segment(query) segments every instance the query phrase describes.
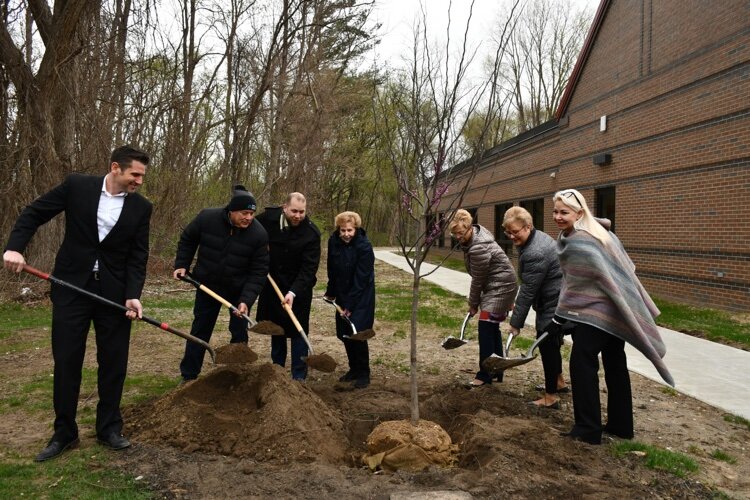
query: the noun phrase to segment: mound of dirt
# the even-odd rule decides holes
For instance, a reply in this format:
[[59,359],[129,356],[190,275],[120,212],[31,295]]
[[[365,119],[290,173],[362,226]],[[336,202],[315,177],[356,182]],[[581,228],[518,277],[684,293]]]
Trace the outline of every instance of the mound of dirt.
[[257,361],[258,355],[253,351],[244,343],[231,343],[222,346],[216,349],[216,364],[238,364],[247,365]]
[[457,462],[458,446],[451,443],[451,438],[443,428],[433,422],[420,419],[415,427],[408,420],[388,421],[382,423],[373,429],[367,440],[368,453],[362,460],[372,469],[380,468],[391,471],[400,470],[415,472],[421,471],[432,465],[448,467]]
[[279,366],[267,363],[260,365],[225,365],[155,401],[129,409],[132,413],[126,417],[130,433],[139,440],[156,444],[167,444],[189,453],[198,451],[278,463],[290,461],[340,463],[344,460],[348,444],[340,417],[305,386],[289,379],[285,370]]

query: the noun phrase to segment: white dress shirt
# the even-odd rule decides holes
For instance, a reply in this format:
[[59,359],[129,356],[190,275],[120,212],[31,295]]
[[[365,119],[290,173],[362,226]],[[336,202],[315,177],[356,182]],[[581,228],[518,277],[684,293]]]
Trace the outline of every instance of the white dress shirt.
[[[110,194],[106,188],[107,179],[110,173],[104,179],[101,191],[97,212],[97,218],[98,236],[100,243],[106,237],[117,222],[121,214],[127,192],[123,192],[115,195]],[[94,266],[93,271],[98,271],[98,259]]]

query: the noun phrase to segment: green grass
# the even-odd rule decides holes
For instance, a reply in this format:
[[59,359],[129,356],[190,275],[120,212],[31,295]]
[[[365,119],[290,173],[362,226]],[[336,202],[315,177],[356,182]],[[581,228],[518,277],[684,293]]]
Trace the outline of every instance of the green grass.
[[111,469],[107,462],[107,454],[88,449],[71,451],[58,459],[38,464],[34,463],[7,450],[1,450],[5,458],[0,465],[0,498],[36,498],[93,500],[104,499],[110,500],[125,499],[146,499],[154,497],[147,489],[147,485]]
[[[467,307],[465,298],[423,280],[420,284],[420,300],[417,315],[419,325],[431,325],[456,330],[460,328]],[[411,309],[412,291],[410,286],[398,286],[382,285],[377,288],[378,305],[376,311],[377,318],[381,321],[389,321],[403,323],[409,323],[411,316]]]
[[649,468],[666,471],[678,477],[683,478],[689,474],[698,470],[698,466],[696,462],[684,454],[645,444],[634,441],[620,441],[612,444],[611,449],[615,456],[621,456],[634,451],[645,453],[644,460],[645,466]]
[[737,460],[721,450],[716,449],[718,450],[713,451],[710,456],[715,459],[721,461],[726,462],[730,464],[735,464]]
[[141,402],[158,397],[164,394],[175,387],[178,383],[180,377],[169,377],[161,375],[129,375],[125,382],[122,405],[129,405]]
[[725,421],[743,426],[745,426],[750,432],[750,421],[740,416],[729,414],[725,414],[723,418]]
[[656,320],[658,325],[677,331],[698,332],[707,339],[718,342],[725,341],[736,343],[750,349],[750,323],[742,323],[732,318],[731,314],[727,312],[713,309],[699,308],[675,303],[660,299],[653,298],[662,313]]
[[668,386],[665,386],[660,388],[661,392],[667,395],[672,396],[676,396],[680,393],[673,388]]
[[7,338],[13,333],[21,330],[51,328],[51,316],[49,305],[29,307],[14,303],[8,303],[6,304],[0,304],[0,340]]

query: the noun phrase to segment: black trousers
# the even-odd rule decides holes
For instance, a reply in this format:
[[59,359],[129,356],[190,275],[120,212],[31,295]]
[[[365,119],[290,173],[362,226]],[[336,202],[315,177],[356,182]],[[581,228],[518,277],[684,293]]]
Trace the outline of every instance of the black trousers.
[[[591,443],[600,443],[603,430],[624,438],[633,438],[632,392],[623,340],[592,326],[576,322],[573,334],[573,345],[570,362],[570,370],[575,423],[571,434]],[[599,370],[598,356],[601,352],[607,388],[607,425],[602,429],[598,369]]]
[[[67,442],[78,437],[76,417],[87,337],[92,320],[95,328],[98,367],[97,386],[99,399],[96,414],[96,435],[104,438],[111,433],[121,433],[123,425],[120,409],[120,404],[127,368],[131,323],[122,311],[99,303],[83,295],[78,295],[71,302],[61,306],[53,304],[51,341],[54,365],[53,399],[55,416],[53,440]],[[95,280],[93,274],[84,289],[101,296],[100,282]]]
[[[194,318],[190,334],[204,341],[209,342],[220,311],[223,305],[214,298],[200,290],[196,290],[196,294],[193,312]],[[206,349],[194,342],[186,341],[185,353],[180,364],[180,371],[183,378],[189,380],[197,378],[201,371]],[[231,336],[230,343],[248,343],[247,320],[239,318],[230,312],[229,329]],[[228,290],[217,288],[215,292],[230,302],[236,305],[239,298],[240,291]]]
[[[541,357],[543,367],[545,383],[545,392],[549,394],[554,394],[558,392],[557,385],[558,376],[562,373],[562,357],[560,351],[560,339],[558,336],[548,337],[540,343],[538,347]],[[537,328],[537,338],[544,332],[542,328]]]
[[370,377],[369,354],[369,347],[367,341],[359,341],[344,338],[344,335],[350,335],[353,333],[350,324],[337,314],[335,315],[336,323],[336,336],[343,342],[347,355],[349,366],[349,370],[353,379],[365,380],[369,381]]
[[[479,370],[476,375],[475,378],[486,383],[492,383],[492,378],[489,373],[485,372],[481,365],[484,360],[493,354],[504,356],[502,338],[499,323],[479,319],[478,324],[479,360]],[[497,382],[502,382],[504,372],[500,372],[496,377]]]

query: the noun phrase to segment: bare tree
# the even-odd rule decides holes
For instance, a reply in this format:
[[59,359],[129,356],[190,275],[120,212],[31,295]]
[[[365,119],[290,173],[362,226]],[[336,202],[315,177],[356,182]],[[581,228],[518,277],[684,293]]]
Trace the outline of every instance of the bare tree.
[[[515,111],[516,133],[520,133],[550,120],[553,116],[584,40],[592,15],[588,11],[575,12],[569,0],[531,0],[523,10],[516,29],[512,31],[505,58],[503,62],[506,90],[512,94]],[[504,32],[504,23],[498,25],[498,32]],[[505,43],[501,34],[497,42],[501,44]]]
[[[397,81],[382,91],[378,99],[379,133],[383,135],[387,156],[392,166],[401,197],[397,213],[397,241],[413,272],[411,315],[410,366],[411,388],[411,421],[414,426],[419,421],[417,354],[417,316],[421,278],[430,273],[422,273],[422,265],[431,247],[452,217],[451,210],[459,207],[469,183],[482,159],[483,151],[459,164],[461,138],[469,119],[482,103],[487,102],[487,112],[480,128],[478,144],[482,145],[494,119],[496,90],[500,67],[496,65],[491,77],[481,85],[469,87],[466,74],[476,54],[468,49],[467,38],[472,19],[471,12],[467,20],[457,56],[453,57],[450,50],[452,42],[449,35],[441,50],[430,46],[425,11],[415,28],[410,64]],[[514,21],[518,2],[514,2],[507,16],[505,40]],[[452,197],[444,217],[436,209],[448,192]],[[504,45],[500,44],[494,59],[498,62],[502,60]],[[449,170],[446,165],[457,165]]]

